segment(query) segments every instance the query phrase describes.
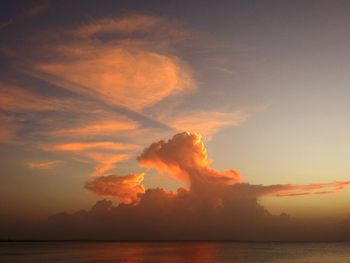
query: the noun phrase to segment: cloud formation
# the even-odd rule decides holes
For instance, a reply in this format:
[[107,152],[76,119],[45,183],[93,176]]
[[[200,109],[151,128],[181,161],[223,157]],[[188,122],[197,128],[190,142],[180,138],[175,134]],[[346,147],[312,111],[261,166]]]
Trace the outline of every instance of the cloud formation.
[[201,135],[197,133],[184,132],[176,135],[167,142],[161,141],[154,143],[149,147],[145,149],[143,153],[138,158],[141,165],[157,169],[159,171],[166,171],[178,178],[185,181],[193,188],[203,185],[203,184],[218,183],[226,185],[240,181],[240,177],[237,171],[231,170],[224,172],[219,172],[209,167],[209,162],[204,144],[201,140]]
[[[210,161],[207,155],[206,149],[201,139],[201,135],[197,133],[184,132],[176,135],[171,139],[166,142],[160,141],[152,144],[144,150],[142,154],[137,158],[141,166],[155,169],[161,173],[168,173],[174,177],[187,183],[188,190],[180,189],[180,193],[187,191],[192,195],[201,198],[208,199],[212,198],[219,203],[226,199],[241,197],[252,198],[257,198],[271,195],[276,197],[305,195],[316,194],[329,194],[339,192],[350,185],[350,181],[335,182],[329,183],[321,183],[302,185],[254,185],[244,182],[238,172],[233,169],[223,172],[218,171],[210,167]],[[115,189],[116,194],[119,189]]]
[[135,50],[129,49],[123,46],[117,46],[110,47],[104,47],[96,46],[85,48],[80,46],[79,55],[73,56],[68,53],[69,60],[65,61],[48,63],[38,65],[37,68],[41,71],[56,77],[47,79],[68,89],[89,96],[94,96],[108,103],[137,110],[150,106],[166,97],[192,88],[193,84],[190,75],[176,58],[156,53],[139,48]]
[[211,168],[204,145],[199,134],[186,132],[175,135],[171,140],[155,142],[145,149],[138,159],[143,166],[154,168],[163,173],[171,175],[187,183],[187,188],[179,188],[176,192],[168,191],[162,188],[152,188],[146,189],[143,184],[144,174],[115,175],[99,176],[86,182],[85,188],[93,194],[108,199],[116,199],[120,203],[115,206],[112,201],[104,200],[99,201],[88,211],[82,210],[71,214],[65,213],[56,214],[38,226],[35,233],[29,231],[21,230],[21,234],[28,233],[31,238],[44,239],[70,239],[107,240],[290,240],[349,240],[350,236],[344,234],[344,229],[348,229],[347,222],[340,225],[328,226],[322,223],[307,224],[294,220],[284,213],[278,216],[270,214],[258,201],[260,197],[269,195],[280,196],[290,196],[302,194],[319,194],[323,192],[329,194],[339,191],[350,185],[350,181],[322,184],[296,185],[256,185],[244,182],[238,172],[232,170],[221,172]]
[[93,193],[99,196],[106,198],[118,198],[119,201],[126,204],[137,203],[140,199],[140,194],[142,194],[146,191],[142,183],[144,178],[144,174],[131,174],[124,176],[110,175],[102,177],[99,177],[86,183],[85,188],[89,190]]

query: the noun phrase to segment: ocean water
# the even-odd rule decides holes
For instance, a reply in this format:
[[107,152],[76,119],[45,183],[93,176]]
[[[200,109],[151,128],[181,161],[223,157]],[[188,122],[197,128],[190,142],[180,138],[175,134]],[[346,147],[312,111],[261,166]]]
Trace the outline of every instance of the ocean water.
[[216,242],[144,242],[142,243],[132,242],[25,242],[2,242],[0,245],[0,262],[27,262],[31,263],[48,262],[115,262],[131,263],[162,262],[168,263],[177,262],[202,262],[263,263],[267,262],[278,263],[350,263],[350,243],[276,243],[278,242],[264,243]]

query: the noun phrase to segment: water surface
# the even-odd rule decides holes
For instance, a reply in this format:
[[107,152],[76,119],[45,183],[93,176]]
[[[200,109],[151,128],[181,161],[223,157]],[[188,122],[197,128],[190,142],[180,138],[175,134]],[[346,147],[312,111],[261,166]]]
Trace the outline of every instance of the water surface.
[[244,263],[263,263],[267,262],[278,263],[350,263],[350,243],[251,243],[229,242],[145,242],[141,243],[133,242],[20,242],[2,242],[0,245],[0,262],[37,262],[118,262],[129,263],[162,262],[170,263],[175,262],[221,262]]

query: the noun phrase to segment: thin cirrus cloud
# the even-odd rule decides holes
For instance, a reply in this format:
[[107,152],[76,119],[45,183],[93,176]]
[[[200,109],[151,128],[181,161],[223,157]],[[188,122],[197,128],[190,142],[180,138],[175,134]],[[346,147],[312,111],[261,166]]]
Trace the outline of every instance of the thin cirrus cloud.
[[92,173],[93,176],[99,176],[104,175],[116,167],[117,163],[130,159],[133,155],[132,154],[124,153],[118,153],[120,154],[112,153],[91,152],[86,152],[84,155],[99,164],[97,165]]
[[116,19],[111,18],[96,20],[88,24],[83,25],[72,31],[72,33],[78,36],[85,37],[90,37],[98,34],[111,32],[128,33],[134,33],[148,31],[155,29],[160,27],[163,21],[160,17],[150,16],[152,15],[137,14],[133,14],[135,15],[124,16],[120,18]]
[[88,112],[93,113],[96,109],[96,105],[89,101],[77,98],[45,96],[30,91],[20,86],[6,83],[0,82],[0,90],[1,94],[0,99],[0,109],[7,112],[22,112],[26,113],[31,112],[46,112],[44,111],[69,112],[73,113],[80,112]]
[[[183,92],[194,90],[196,85],[190,70],[182,60],[168,52],[163,47],[162,52],[155,51],[154,46],[162,46],[162,39],[158,39],[161,34],[165,38],[172,36],[180,35],[173,32],[182,32],[175,23],[171,23],[167,19],[156,16],[136,14],[130,14],[111,19],[98,19],[84,25],[62,32],[70,40],[59,44],[54,41],[48,44],[48,49],[52,55],[52,59],[43,61],[37,60],[33,61],[32,65],[34,75],[74,92],[99,99],[106,103],[125,107],[137,111],[151,106],[169,96]],[[97,41],[100,34],[113,33],[118,34],[109,41]],[[149,38],[137,36],[132,33],[144,31],[148,33]]]
[[134,121],[125,119],[119,121],[107,120],[103,120],[79,126],[79,127],[64,129],[60,129],[49,132],[49,134],[53,136],[72,137],[92,136],[107,135],[116,133],[122,131],[133,130],[138,128],[138,123]]
[[238,126],[247,120],[249,114],[242,111],[231,112],[201,111],[191,114],[187,114],[183,116],[176,116],[169,120],[170,125],[179,131],[195,131],[201,134],[205,138],[209,139],[218,131],[225,127],[230,126]]
[[22,19],[28,18],[39,15],[49,8],[49,5],[47,1],[43,1],[35,4],[28,8],[23,10],[7,21],[2,23],[0,23],[0,30],[9,26],[13,24]]
[[85,49],[81,48],[79,55],[75,56],[69,55],[70,60],[38,64],[37,69],[43,73],[48,74],[46,80],[52,82],[75,92],[90,96],[95,96],[107,103],[125,107],[139,111],[144,108],[152,105],[171,95],[188,90],[193,89],[194,85],[190,73],[185,70],[185,68],[178,59],[168,56],[141,49],[134,50],[117,45],[111,47],[95,46]]
[[113,142],[106,141],[102,142],[79,142],[61,143],[43,147],[44,150],[58,151],[73,152],[79,152],[89,150],[134,150],[139,149],[139,146],[131,144],[123,143],[119,143]]
[[61,152],[65,152],[80,156],[92,161],[97,164],[92,173],[93,176],[99,176],[103,175],[111,170],[115,168],[117,163],[128,160],[133,156],[130,152],[137,150],[140,146],[133,144],[110,142],[106,141],[104,142],[76,142],[48,145],[43,146],[43,149],[47,151]]
[[33,169],[46,170],[53,169],[62,164],[64,162],[60,160],[54,160],[52,161],[36,161],[28,162],[27,165],[28,168]]

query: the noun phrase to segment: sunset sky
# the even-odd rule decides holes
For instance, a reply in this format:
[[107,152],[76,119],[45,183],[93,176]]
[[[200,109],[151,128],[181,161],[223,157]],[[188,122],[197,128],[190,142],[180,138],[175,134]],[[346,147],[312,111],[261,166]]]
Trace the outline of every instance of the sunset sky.
[[[163,189],[164,195],[179,198],[182,190],[206,203],[205,189],[227,189],[232,186],[232,192],[250,195],[273,216],[283,213],[300,220],[342,220],[350,217],[350,123],[350,48],[350,2],[342,1],[104,1],[0,1],[0,157],[0,217],[42,219],[60,212],[73,213],[82,209],[88,210],[99,200],[106,198],[116,206],[120,203],[136,206],[142,201],[147,189]],[[226,199],[218,193],[216,201]],[[241,185],[249,188],[235,192]]]

